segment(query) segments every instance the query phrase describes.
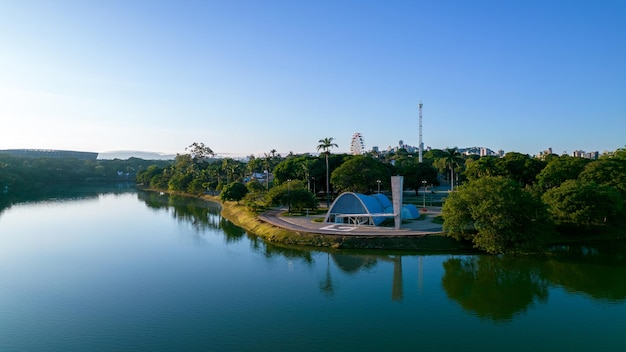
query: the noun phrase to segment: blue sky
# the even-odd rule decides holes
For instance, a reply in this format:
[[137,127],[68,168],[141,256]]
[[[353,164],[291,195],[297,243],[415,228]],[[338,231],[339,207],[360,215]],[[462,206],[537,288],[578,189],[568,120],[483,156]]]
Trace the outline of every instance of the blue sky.
[[418,146],[418,103],[423,102],[423,141],[432,148],[484,146],[492,149],[535,154],[551,146],[556,153],[575,150],[596,151],[613,150],[626,146],[626,1],[544,1],[524,0],[496,1],[145,1],[133,0],[81,1],[0,0],[0,148],[42,148],[92,151],[131,150],[180,153],[193,142],[202,142],[221,155],[258,155],[276,149],[280,154],[314,152],[320,138],[333,137],[339,147],[332,152],[348,152],[351,136],[357,131],[363,135],[366,148],[396,146],[399,140]]

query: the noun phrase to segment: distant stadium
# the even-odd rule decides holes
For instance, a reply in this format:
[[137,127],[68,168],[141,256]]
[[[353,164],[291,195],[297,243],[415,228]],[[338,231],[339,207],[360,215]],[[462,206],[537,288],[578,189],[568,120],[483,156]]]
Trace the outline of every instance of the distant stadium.
[[44,157],[47,158],[63,158],[68,159],[91,160],[96,160],[99,153],[93,152],[85,152],[75,151],[59,150],[37,149],[9,149],[7,150],[0,150],[0,154],[7,154],[13,156],[19,157],[40,158]]

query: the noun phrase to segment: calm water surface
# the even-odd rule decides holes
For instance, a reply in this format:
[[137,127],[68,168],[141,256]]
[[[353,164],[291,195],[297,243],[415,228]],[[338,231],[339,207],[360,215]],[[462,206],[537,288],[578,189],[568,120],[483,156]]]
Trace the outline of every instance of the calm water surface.
[[197,200],[122,189],[111,191],[86,190],[55,194],[23,203],[3,202],[0,214],[0,351],[153,351],[190,350],[213,351],[376,351],[389,350],[466,351],[626,351],[626,246],[563,248],[564,253],[555,257],[529,258],[402,252],[346,252],[283,248],[262,242],[220,217],[218,205]]

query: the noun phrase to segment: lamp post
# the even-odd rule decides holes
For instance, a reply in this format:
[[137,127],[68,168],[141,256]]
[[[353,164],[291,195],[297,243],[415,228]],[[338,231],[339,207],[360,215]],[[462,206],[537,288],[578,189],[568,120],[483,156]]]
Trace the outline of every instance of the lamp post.
[[423,207],[424,211],[426,209],[425,202],[425,198],[427,190],[427,182],[428,181],[424,180],[422,182],[424,188],[423,195]]
[[381,180],[379,179],[376,181],[377,183],[378,188],[377,193],[380,193],[380,190]]
[[286,180],[288,181],[288,213],[290,216],[291,206],[290,189],[290,185],[291,179]]
[[270,190],[269,189],[269,172],[267,169],[265,170],[264,171],[266,182],[266,191]]

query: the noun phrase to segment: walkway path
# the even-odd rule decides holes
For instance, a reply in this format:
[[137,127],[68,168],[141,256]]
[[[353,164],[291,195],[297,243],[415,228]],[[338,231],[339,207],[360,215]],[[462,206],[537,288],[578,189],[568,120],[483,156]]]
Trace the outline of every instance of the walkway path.
[[432,222],[433,217],[440,214],[441,208],[433,207],[426,212],[427,218],[423,220],[413,220],[401,225],[401,228],[397,230],[395,228],[375,226],[362,226],[343,224],[328,223],[313,221],[313,219],[325,217],[320,215],[310,216],[284,216],[285,209],[276,209],[270,210],[260,215],[259,219],[272,225],[296,232],[349,236],[387,236],[396,237],[423,236],[429,234],[442,233],[442,225]]

